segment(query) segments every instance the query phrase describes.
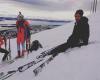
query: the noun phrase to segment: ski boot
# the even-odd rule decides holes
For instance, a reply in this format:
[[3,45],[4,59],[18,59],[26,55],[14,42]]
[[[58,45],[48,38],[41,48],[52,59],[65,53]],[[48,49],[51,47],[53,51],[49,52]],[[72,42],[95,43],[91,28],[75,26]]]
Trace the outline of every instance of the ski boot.
[[18,53],[18,54],[16,58],[17,59],[21,57],[21,54],[19,50]]

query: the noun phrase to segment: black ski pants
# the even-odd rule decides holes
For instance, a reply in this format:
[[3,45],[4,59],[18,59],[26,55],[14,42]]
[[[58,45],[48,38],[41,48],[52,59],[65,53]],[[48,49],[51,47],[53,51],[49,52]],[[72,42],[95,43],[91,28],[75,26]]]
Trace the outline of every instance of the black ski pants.
[[2,61],[5,61],[9,53],[8,51],[2,48],[0,48],[0,52],[3,53],[5,53],[2,59]]

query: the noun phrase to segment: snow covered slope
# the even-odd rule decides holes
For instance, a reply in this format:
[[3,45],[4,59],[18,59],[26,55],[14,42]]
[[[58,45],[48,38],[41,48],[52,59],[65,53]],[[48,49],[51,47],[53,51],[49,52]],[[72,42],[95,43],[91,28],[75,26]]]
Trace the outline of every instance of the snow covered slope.
[[[100,26],[99,19],[100,21],[100,16],[96,16],[100,14],[100,12],[95,13],[97,14],[91,14],[93,15],[89,16],[90,29],[91,33],[90,40],[91,44],[87,46],[84,46],[80,48],[76,48],[71,51],[72,52],[66,53],[61,53],[52,61],[43,69],[37,77],[34,77],[33,73],[33,69],[39,65],[37,65],[32,67],[26,71],[22,73],[18,73],[7,79],[8,80],[23,80],[21,79],[28,80],[99,80],[100,78],[100,39],[99,35],[100,29],[99,24]],[[53,29],[44,31],[36,34],[34,35],[32,35],[32,41],[38,39],[43,46],[43,49],[37,50],[39,51],[34,52],[27,57],[29,58],[25,57],[24,59],[20,59],[14,63],[5,67],[0,69],[0,72],[4,71],[5,72],[9,70],[12,70],[17,68],[17,67],[22,65],[35,59],[36,55],[40,54],[42,51],[46,50],[63,43],[67,41],[68,37],[71,35],[73,28],[74,22],[67,24],[63,26]],[[12,55],[13,57],[16,56],[16,49],[16,45],[12,45],[17,43],[15,39],[11,41],[13,42],[11,46],[12,46]],[[15,48],[13,48],[14,46]]]
[[93,42],[93,44],[91,44],[85,47],[85,46],[79,49],[72,50],[71,52],[63,54],[63,53],[61,54],[57,57],[55,59],[52,63],[48,65],[48,67],[44,69],[41,73],[36,79],[37,80],[99,80],[100,78],[100,39],[99,35],[100,29],[99,24],[100,26],[99,20],[100,22],[100,16],[96,16],[100,14],[99,12],[96,14],[92,15],[89,18],[90,20],[89,24],[90,22],[90,32],[91,30],[90,42]]

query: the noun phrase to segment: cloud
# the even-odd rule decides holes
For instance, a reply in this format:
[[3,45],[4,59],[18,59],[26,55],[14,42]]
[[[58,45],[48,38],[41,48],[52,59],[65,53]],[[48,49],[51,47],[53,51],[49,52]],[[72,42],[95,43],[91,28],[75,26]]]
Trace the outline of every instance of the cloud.
[[[22,3],[28,4],[32,7],[36,8],[37,9],[51,11],[67,11],[70,10],[68,11],[72,10],[81,9],[86,10],[90,10],[91,8],[91,3],[94,1],[92,0],[11,0],[14,1]],[[2,0],[0,0],[0,1],[4,1]],[[100,0],[97,1],[100,2]],[[6,1],[8,0],[5,0]]]
[[40,9],[48,10],[52,10],[54,11],[57,10],[55,11],[60,10],[70,10],[79,8],[88,9],[86,10],[90,9],[91,3],[93,0],[15,0],[13,1],[17,1],[29,4],[34,6]]
[[82,6],[82,5],[78,3],[81,3],[74,0],[62,0],[60,3],[60,0],[53,0],[55,1],[51,0],[53,1],[49,0],[34,0],[36,1],[32,0],[26,0],[28,1],[24,0],[0,0],[0,9],[1,7],[0,11],[0,15],[5,16],[11,16],[9,15],[13,16],[17,16],[17,15],[20,10],[25,17],[38,18],[54,19],[62,19],[60,20],[65,19],[72,19],[75,11],[76,9],[81,8],[78,6]]

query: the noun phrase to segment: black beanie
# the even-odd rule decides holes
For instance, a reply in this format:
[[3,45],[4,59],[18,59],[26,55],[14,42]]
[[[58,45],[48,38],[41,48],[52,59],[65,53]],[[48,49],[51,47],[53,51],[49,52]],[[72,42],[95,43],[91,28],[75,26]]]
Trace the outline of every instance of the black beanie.
[[75,14],[80,14],[80,16],[83,16],[84,13],[82,9],[78,9],[80,10],[77,10]]

